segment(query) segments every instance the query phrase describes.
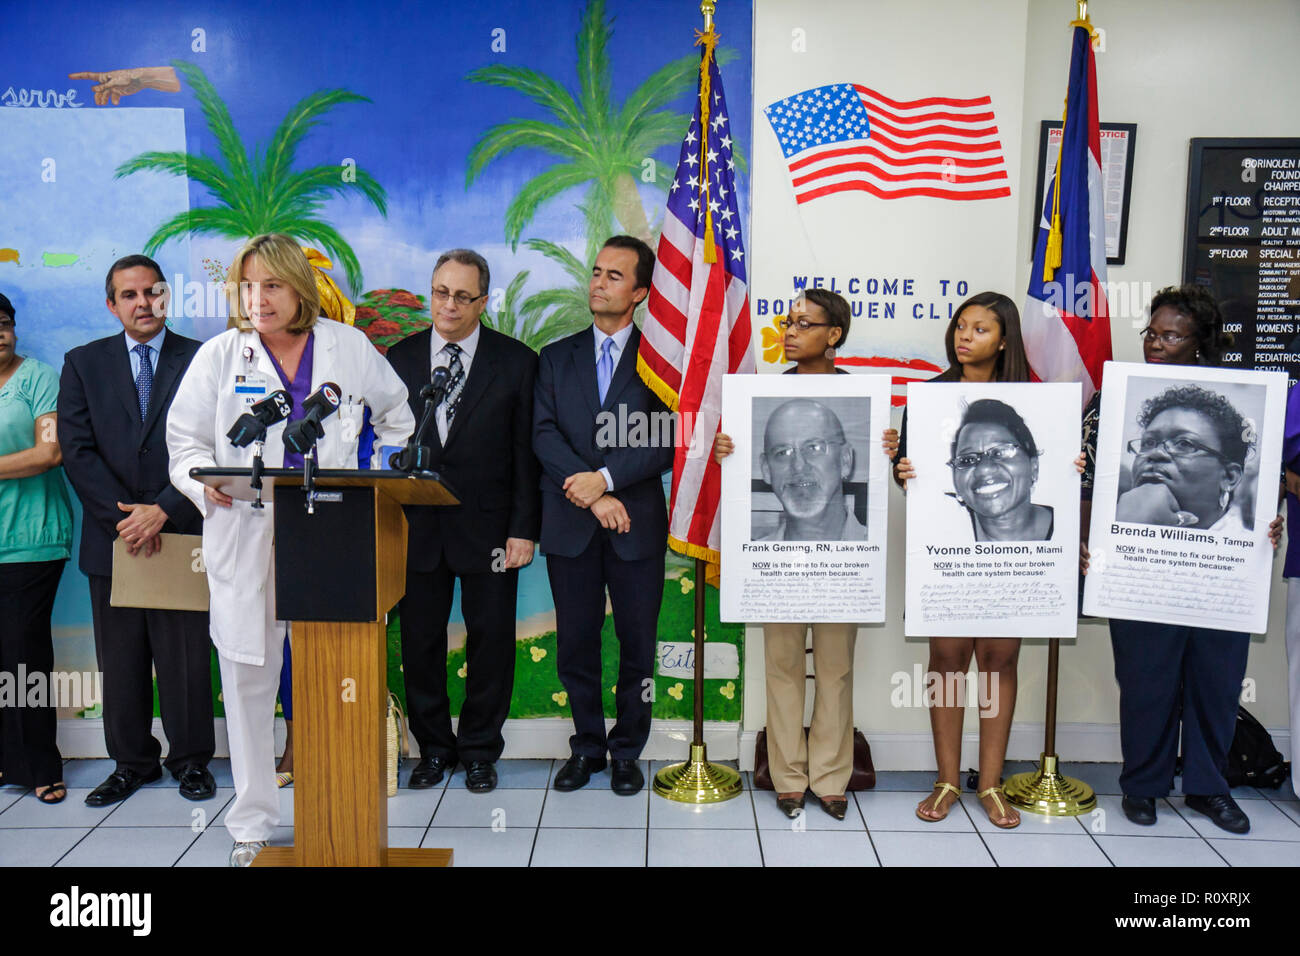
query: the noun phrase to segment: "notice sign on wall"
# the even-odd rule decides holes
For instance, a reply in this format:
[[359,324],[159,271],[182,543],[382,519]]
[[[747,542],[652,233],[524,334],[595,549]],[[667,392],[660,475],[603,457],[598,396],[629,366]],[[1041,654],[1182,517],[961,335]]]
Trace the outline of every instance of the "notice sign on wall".
[[1284,139],[1193,139],[1191,143],[1185,240],[1184,281],[1208,286],[1218,301],[1224,316],[1224,330],[1234,336],[1234,344],[1223,356],[1223,367],[1287,372],[1292,383],[1300,376],[1300,138]]

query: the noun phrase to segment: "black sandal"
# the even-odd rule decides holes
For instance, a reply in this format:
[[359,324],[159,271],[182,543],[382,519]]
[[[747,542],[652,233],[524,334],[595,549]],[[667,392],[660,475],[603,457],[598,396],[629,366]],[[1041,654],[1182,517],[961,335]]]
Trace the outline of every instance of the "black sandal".
[[[64,782],[60,782],[49,785],[45,787],[44,792],[37,792],[41,788],[35,788],[34,793],[36,797],[40,802],[51,805],[61,803],[67,796],[67,788]],[[53,794],[58,794],[55,796],[50,796]]]

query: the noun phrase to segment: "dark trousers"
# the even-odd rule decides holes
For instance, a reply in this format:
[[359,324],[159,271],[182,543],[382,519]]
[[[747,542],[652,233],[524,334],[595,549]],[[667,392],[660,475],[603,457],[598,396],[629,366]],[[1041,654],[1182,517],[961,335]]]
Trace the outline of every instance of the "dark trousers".
[[1121,744],[1124,763],[1119,782],[1125,795],[1155,798],[1166,796],[1172,788],[1180,734],[1183,757],[1182,791],[1192,795],[1226,794],[1230,790],[1224,775],[1235,726],[1249,649],[1249,634],[1210,629],[1112,619],[1110,625],[1116,676],[1120,689]]
[[[15,699],[0,704],[0,770],[6,785],[45,786],[62,780],[62,759],[56,743],[57,726],[56,701],[53,695],[57,685],[50,676],[54,666],[50,621],[55,595],[66,560],[0,564],[0,670],[12,683]],[[33,706],[27,694],[32,687],[27,678],[19,681],[20,665],[27,676],[42,672],[50,682],[46,685],[45,706]]]
[[211,649],[208,613],[202,612],[116,607],[110,605],[111,577],[91,574],[89,580],[97,658],[103,677],[103,704],[105,737],[109,755],[119,768],[147,775],[157,767],[162,747],[152,733],[153,703],[152,671],[156,671],[159,706],[169,749],[164,765],[174,775],[190,764],[207,765],[214,752],[214,724],[211,684]]
[[462,611],[466,627],[466,693],[456,733],[452,730],[447,684],[447,629],[456,577],[443,559],[431,573],[407,570],[405,595],[399,607],[401,623],[403,672],[411,732],[419,744],[422,757],[440,756],[452,762],[496,761],[504,750],[503,725],[508,715],[513,689],[516,647],[517,570],[460,575]]
[[[637,759],[649,737],[653,699],[652,684],[659,612],[663,594],[665,561],[663,552],[646,559],[628,561],[618,558],[606,534],[598,532],[584,551],[575,558],[547,555],[547,567],[556,610],[558,674],[568,695],[576,731],[569,741],[574,755],[603,758],[607,750],[614,759]],[[617,719],[613,728],[606,734],[602,695],[601,634],[605,619],[606,586],[613,609],[614,627],[620,649],[615,698]]]

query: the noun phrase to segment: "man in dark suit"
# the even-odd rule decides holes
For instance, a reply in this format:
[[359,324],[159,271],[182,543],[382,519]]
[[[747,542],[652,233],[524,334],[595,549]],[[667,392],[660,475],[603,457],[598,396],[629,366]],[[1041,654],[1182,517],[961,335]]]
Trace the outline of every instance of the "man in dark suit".
[[[534,448],[542,465],[542,544],[556,607],[558,672],[569,698],[576,730],[570,741],[572,754],[554,780],[556,790],[577,790],[606,765],[606,751],[612,757],[612,789],[623,796],[638,793],[645,783],[636,762],[649,736],[653,695],[652,673],[664,579],[667,518],[661,475],[673,462],[672,442],[658,441],[668,409],[642,381],[635,370],[640,336],[632,320],[634,309],[648,295],[655,257],[647,245],[630,236],[610,238],[596,258],[588,291],[594,326],[545,347],[540,354],[535,406]],[[601,631],[604,624],[607,586],[620,648],[615,725],[606,736],[601,691]]]
[[160,532],[200,534],[203,521],[194,506],[169,482],[165,434],[167,414],[177,386],[200,344],[166,329],[167,290],[160,267],[145,255],[132,255],[115,261],[106,278],[107,309],[121,322],[123,332],[77,347],[65,355],[58,405],[58,434],[66,472],[83,506],[80,567],[89,578],[96,649],[103,680],[104,727],[108,753],[117,762],[114,772],[85,799],[89,806],[103,806],[122,800],[143,784],[159,779],[161,745],[152,734],[153,698],[152,670],[156,670],[160,710],[170,750],[164,764],[178,782],[181,795],[196,801],[215,795],[215,782],[207,767],[214,750],[208,613],[110,606],[113,541],[120,535],[130,551],[156,561],[191,561],[190,554],[160,554]]
[[[461,500],[456,507],[406,507],[409,529],[405,596],[400,604],[403,668],[410,726],[422,756],[408,783],[415,790],[434,786],[461,761],[466,766],[466,786],[471,792],[487,793],[497,786],[495,763],[504,748],[502,730],[511,703],[516,649],[515,613],[519,569],[532,561],[540,524],[537,462],[531,448],[536,354],[525,345],[480,324],[491,279],[486,261],[472,250],[455,249],[438,258],[431,281],[433,327],[403,340],[386,353],[390,363],[409,389],[411,408],[419,421],[425,404],[419,393],[439,365],[449,369],[449,385],[429,435],[431,466]],[[461,605],[466,627],[466,695],[455,734],[452,729],[446,679],[447,628],[456,578],[461,583]]]

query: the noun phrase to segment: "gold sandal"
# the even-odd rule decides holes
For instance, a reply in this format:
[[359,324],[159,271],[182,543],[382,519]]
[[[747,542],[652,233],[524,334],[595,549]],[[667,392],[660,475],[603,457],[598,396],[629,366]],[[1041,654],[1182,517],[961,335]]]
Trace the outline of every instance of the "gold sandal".
[[[932,811],[938,812],[940,808],[940,802],[948,791],[960,797],[961,789],[951,784],[941,781],[936,781],[933,789],[938,791],[933,800]],[[916,816],[925,822],[936,823],[945,820],[951,808],[957,801],[949,804],[944,808],[943,815],[938,817],[929,816],[921,812],[927,801],[923,801],[916,809]]]
[[[1006,795],[999,784],[978,793],[978,798],[982,801],[985,797],[992,796],[1001,817],[1010,819],[1010,812],[1016,812],[1013,810],[1009,811],[1003,804],[1002,798]],[[1013,822],[1000,823],[989,814],[986,807],[986,814],[993,825],[1001,829],[1012,829],[1018,827],[1020,823],[1020,818],[1018,812]]]

